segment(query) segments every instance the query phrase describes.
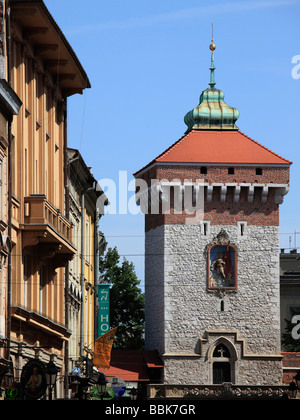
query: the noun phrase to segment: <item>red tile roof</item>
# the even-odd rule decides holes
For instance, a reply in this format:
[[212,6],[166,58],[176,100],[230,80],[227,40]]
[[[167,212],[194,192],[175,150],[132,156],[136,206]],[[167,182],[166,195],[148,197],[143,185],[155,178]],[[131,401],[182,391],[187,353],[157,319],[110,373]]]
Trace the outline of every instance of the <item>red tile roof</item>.
[[146,363],[149,368],[160,368],[164,367],[164,366],[161,360],[158,355],[158,352],[156,351],[148,351],[144,350],[143,352],[143,356]]
[[292,163],[271,151],[243,133],[236,130],[229,131],[215,130],[192,130],[176,142],[169,148],[152,161],[149,165],[156,162],[167,163],[209,163],[254,164],[283,164],[287,165]]
[[110,368],[106,369],[101,368],[101,371],[103,371],[107,378],[118,377],[128,382],[130,381],[133,382],[150,381],[150,378],[148,368],[153,368],[164,367],[156,351],[130,350],[112,350],[111,355],[111,364]]

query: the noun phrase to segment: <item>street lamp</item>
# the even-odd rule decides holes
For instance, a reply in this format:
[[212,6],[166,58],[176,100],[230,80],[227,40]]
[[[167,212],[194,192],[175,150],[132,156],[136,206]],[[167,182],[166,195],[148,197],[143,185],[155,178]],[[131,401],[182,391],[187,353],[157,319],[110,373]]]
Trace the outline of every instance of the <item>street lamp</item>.
[[80,383],[75,377],[70,384],[70,385],[72,396],[76,396],[78,393],[79,388],[80,384]]
[[11,388],[13,384],[14,377],[10,370],[3,375],[4,385],[5,388]]
[[288,392],[288,394],[291,399],[295,399],[297,394],[297,386],[293,380],[289,385]]
[[52,400],[52,393],[54,385],[55,385],[57,376],[58,370],[56,366],[53,362],[54,361],[50,361],[48,365],[47,364],[46,377],[47,385],[49,389],[49,400]]
[[106,391],[106,384],[107,386],[106,375],[105,377],[104,373],[100,372],[99,376],[98,377],[97,384],[96,382],[98,392],[101,396],[102,401],[103,399],[103,397]]
[[294,376],[294,380],[295,378],[297,388],[300,389],[300,370],[298,370],[296,375]]
[[72,368],[72,370],[70,380],[71,397],[76,396],[74,397],[78,396],[79,386],[82,384],[80,383],[81,369],[78,367],[76,366]]

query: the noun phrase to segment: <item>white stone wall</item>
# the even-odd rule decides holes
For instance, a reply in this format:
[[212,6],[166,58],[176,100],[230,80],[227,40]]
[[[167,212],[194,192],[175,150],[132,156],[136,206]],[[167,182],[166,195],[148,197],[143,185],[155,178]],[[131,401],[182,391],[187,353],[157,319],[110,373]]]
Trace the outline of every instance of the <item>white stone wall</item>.
[[[281,361],[272,357],[281,353],[280,338],[279,279],[278,226],[247,226],[246,234],[241,237],[238,225],[218,226],[210,226],[209,235],[204,236],[199,225],[165,225],[146,233],[146,346],[150,349],[157,348],[161,354],[174,355],[165,357],[165,382],[180,383],[187,374],[191,383],[211,383],[212,379],[209,367],[208,352],[214,342],[210,337],[208,346],[205,340],[207,331],[219,331],[219,337],[230,331],[235,331],[238,335],[238,339],[228,338],[237,352],[237,360],[234,365],[234,378],[237,383],[272,384],[277,383],[281,377]],[[221,297],[216,293],[207,291],[207,264],[205,248],[222,229],[226,230],[232,243],[236,245],[238,252],[237,277],[237,291],[227,294],[224,298],[224,312],[220,308]],[[214,335],[214,340],[218,340],[218,335]]]
[[165,336],[164,332],[165,324],[165,300],[164,277],[165,264],[164,253],[164,227],[161,226],[145,234],[145,248],[146,252],[145,261],[145,349],[157,349],[161,355],[165,352]]
[[[171,384],[204,385],[208,385],[212,384],[212,364],[202,357],[198,359],[196,358],[181,357],[179,358],[173,357],[171,358],[164,358],[164,384]],[[244,359],[236,362],[234,366],[234,375],[235,379],[231,382],[237,385],[281,385],[282,369],[281,361],[277,360],[248,359]]]

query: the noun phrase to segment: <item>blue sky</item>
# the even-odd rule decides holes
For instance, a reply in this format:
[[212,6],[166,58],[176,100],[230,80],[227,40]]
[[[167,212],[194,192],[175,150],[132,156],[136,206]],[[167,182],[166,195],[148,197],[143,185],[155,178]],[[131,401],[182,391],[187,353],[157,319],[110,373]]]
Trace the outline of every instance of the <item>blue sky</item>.
[[[184,115],[198,104],[200,93],[208,87],[210,59],[211,22],[214,26],[216,87],[224,91],[226,103],[238,109],[240,114],[237,124],[241,131],[292,162],[290,191],[280,209],[280,246],[287,248],[296,244],[300,248],[300,231],[299,202],[300,156],[299,152],[300,100],[300,79],[292,78],[293,57],[300,55],[299,32],[300,0],[241,1],[199,0],[88,0],[45,0],[46,5],[72,46],[91,80],[92,88],[69,99],[68,130],[69,146],[80,150],[87,165],[91,166],[96,179],[111,179],[118,183],[119,171],[127,171],[129,183],[132,175],[182,136],[185,132]],[[121,255],[134,263],[138,277],[144,281],[144,219],[142,215],[104,215],[100,225],[110,246],[117,246]],[[134,193],[128,191],[128,198]]]

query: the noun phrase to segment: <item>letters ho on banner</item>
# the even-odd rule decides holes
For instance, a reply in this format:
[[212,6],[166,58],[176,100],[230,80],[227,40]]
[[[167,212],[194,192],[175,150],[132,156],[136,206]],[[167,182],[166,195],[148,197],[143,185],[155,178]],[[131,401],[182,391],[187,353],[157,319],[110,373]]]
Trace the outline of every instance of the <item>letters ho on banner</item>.
[[100,337],[104,334],[108,332],[110,328],[110,321],[109,317],[110,307],[110,291],[109,284],[108,284],[102,283],[104,284],[98,284],[98,299],[99,303],[98,324],[98,337]]

